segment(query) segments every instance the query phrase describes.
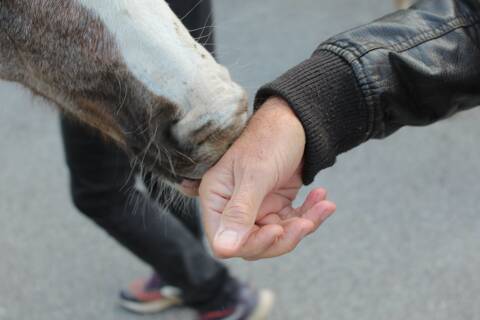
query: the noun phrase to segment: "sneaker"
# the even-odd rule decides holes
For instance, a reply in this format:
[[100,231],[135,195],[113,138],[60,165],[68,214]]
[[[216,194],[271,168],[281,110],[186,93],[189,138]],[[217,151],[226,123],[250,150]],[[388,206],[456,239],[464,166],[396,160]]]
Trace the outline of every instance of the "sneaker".
[[238,295],[236,304],[228,308],[219,310],[211,310],[199,314],[198,320],[266,320],[270,314],[274,301],[274,295],[272,291],[268,290],[261,290],[259,291],[251,288],[245,285],[241,285]]
[[132,283],[127,290],[122,290],[120,293],[120,305],[127,310],[135,313],[144,314],[149,314],[158,313],[172,307],[183,304],[180,298],[180,289],[166,285],[157,274],[153,274],[150,279],[141,279]]

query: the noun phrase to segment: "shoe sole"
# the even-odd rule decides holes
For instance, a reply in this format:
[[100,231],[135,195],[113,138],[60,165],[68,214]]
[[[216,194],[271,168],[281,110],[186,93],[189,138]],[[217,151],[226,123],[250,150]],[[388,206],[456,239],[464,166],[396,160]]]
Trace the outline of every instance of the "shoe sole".
[[257,307],[252,314],[248,319],[249,320],[267,320],[271,312],[274,303],[275,297],[273,292],[269,290],[261,290],[259,293],[259,302],[257,306]]
[[120,301],[120,306],[126,310],[138,314],[143,314],[143,315],[159,313],[168,309],[176,306],[181,305],[181,301],[177,299],[165,299],[161,301],[156,301],[148,303],[137,303],[129,301],[123,300]]

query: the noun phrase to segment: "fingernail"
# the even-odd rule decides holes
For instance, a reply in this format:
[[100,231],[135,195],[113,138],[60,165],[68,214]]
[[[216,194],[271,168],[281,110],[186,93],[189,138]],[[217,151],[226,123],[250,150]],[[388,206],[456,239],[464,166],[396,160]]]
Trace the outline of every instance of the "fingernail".
[[221,247],[228,248],[234,248],[237,246],[239,239],[239,233],[233,230],[224,230],[217,234],[216,239],[217,245],[218,243]]

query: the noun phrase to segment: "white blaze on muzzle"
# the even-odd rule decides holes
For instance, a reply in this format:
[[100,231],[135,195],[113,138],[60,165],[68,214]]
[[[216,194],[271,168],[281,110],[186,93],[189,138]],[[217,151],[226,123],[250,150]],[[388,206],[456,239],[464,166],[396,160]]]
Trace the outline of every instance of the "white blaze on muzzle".
[[[247,119],[246,96],[244,90],[233,81],[227,69],[217,63],[210,53],[193,39],[178,17],[174,14],[166,2],[162,0],[119,0],[115,1],[77,0],[98,17],[113,37],[118,53],[129,73],[144,85],[150,94],[164,98],[175,105],[178,113],[175,117],[176,121],[170,128],[171,145],[179,147],[179,151],[190,150],[185,156],[198,163],[197,167],[189,169],[189,173],[199,177],[222,155],[241,131]],[[152,106],[129,106],[137,108],[148,108]],[[207,137],[206,141],[199,142],[199,137]],[[221,141],[215,136],[215,132],[220,134]],[[208,137],[212,137],[210,142]]]
[[129,71],[149,89],[154,94],[163,97],[176,104],[183,115],[193,111],[192,117],[206,121],[212,120],[224,124],[228,123],[235,110],[235,104],[239,104],[244,97],[244,91],[232,81],[227,70],[216,62],[209,52],[195,41],[179,19],[172,11],[166,2],[162,0],[119,0],[115,1],[77,0],[96,14],[102,21],[107,29],[114,37],[119,50]]

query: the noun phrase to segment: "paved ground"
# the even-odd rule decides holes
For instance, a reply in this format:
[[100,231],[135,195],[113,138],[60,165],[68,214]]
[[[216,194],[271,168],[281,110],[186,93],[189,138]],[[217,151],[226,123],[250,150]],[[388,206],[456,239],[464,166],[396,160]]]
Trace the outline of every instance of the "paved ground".
[[[386,141],[371,142],[340,158],[337,166],[320,175],[316,184],[328,187],[338,206],[338,214],[293,254],[284,258],[260,263],[228,262],[236,274],[259,285],[273,288],[278,294],[277,308],[272,320],[356,319],[465,320],[480,319],[480,221],[479,208],[480,150],[478,146],[480,110],[463,114],[427,129],[405,129]],[[1,138],[0,202],[0,320],[113,320],[140,319],[122,312],[115,304],[115,295],[119,287],[133,277],[147,272],[147,268],[129,255],[78,214],[69,202],[66,171],[63,161],[55,112],[43,107],[44,103],[12,85],[1,84],[0,133]],[[334,33],[367,21],[391,10],[390,0],[242,0],[216,0],[221,58],[232,70],[236,78],[251,91],[308,55],[320,41]],[[165,315],[142,319],[190,319],[190,312],[173,311]]]

